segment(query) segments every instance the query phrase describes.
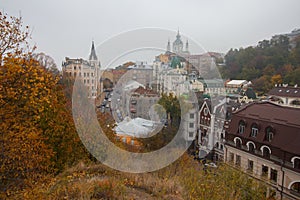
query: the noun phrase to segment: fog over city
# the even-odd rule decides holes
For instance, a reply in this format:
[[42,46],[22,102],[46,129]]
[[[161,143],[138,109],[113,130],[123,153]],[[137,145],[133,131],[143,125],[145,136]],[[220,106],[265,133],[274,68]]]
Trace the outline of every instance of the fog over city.
[[[224,1],[218,0],[193,0],[185,1],[181,0],[169,1],[161,1],[155,0],[149,1],[131,0],[115,1],[117,0],[107,1],[100,0],[78,1],[65,0],[63,1],[54,0],[50,1],[36,1],[30,0],[26,1],[18,0],[11,1],[5,0],[1,0],[0,7],[1,11],[6,12],[11,15],[21,15],[25,24],[30,26],[32,31],[32,44],[36,44],[38,48],[37,51],[46,53],[53,57],[59,67],[66,56],[75,58],[80,57],[87,58],[90,50],[92,39],[98,45],[115,35],[124,32],[145,27],[155,27],[174,31],[174,34],[167,36],[161,48],[165,48],[167,43],[168,37],[172,42],[175,38],[175,34],[178,29],[182,35],[192,39],[203,46],[205,50],[225,53],[231,48],[236,48],[245,47],[251,45],[256,45],[258,41],[265,39],[270,39],[272,35],[291,32],[294,29],[300,27],[300,12],[299,14],[300,1],[296,0],[281,0],[277,1],[267,0],[263,1],[257,0],[245,0],[247,1],[233,0]],[[97,52],[101,56],[101,52]]]

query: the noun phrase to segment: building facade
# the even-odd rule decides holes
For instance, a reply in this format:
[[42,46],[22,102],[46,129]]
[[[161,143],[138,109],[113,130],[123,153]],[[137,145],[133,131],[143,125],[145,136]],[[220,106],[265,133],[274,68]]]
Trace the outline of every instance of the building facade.
[[151,116],[156,114],[155,113],[153,106],[157,103],[160,98],[159,94],[156,92],[148,88],[141,87],[141,86],[131,92],[130,103],[130,109],[129,107],[131,119],[132,118],[136,118],[137,117],[145,119],[153,119],[157,116]]
[[287,106],[296,107],[300,107],[300,87],[297,87],[297,85],[293,87],[287,86],[286,84],[286,87],[282,86],[279,86],[275,87],[268,92],[268,98],[272,101],[279,104]]
[[263,181],[269,186],[268,196],[280,197],[282,199],[300,199],[300,117],[300,109],[281,106],[268,102],[261,102],[259,103],[253,103],[233,113],[229,127],[226,134],[225,157],[225,162],[229,163],[244,171],[253,177]]
[[101,65],[96,54],[95,45],[94,47],[94,42],[92,42],[91,52],[89,58],[89,60],[85,60],[81,58],[77,58],[73,59],[66,57],[65,60],[62,65],[63,75],[63,76],[68,77],[76,78],[78,77],[86,87],[88,92],[88,97],[91,98],[96,98],[99,93],[100,95],[101,89],[102,91],[100,84],[100,71]]
[[207,158],[211,160],[216,161],[223,160],[224,153],[225,137],[225,131],[224,126],[226,118],[227,109],[226,108],[226,98],[220,101],[217,105],[212,106],[209,100],[205,100],[198,112],[198,134],[197,138],[198,142],[197,146],[199,154],[198,155],[200,159]]

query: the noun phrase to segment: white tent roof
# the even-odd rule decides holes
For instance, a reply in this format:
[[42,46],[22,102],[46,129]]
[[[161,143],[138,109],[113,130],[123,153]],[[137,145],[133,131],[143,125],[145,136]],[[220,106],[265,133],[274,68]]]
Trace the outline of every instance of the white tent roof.
[[145,88],[146,87],[142,84],[136,81],[132,80],[131,80],[128,82],[127,83],[124,88],[124,90],[129,90],[136,89],[141,86]]
[[140,118],[136,118],[132,119],[128,117],[126,117],[122,122],[118,123],[117,128],[116,126],[115,130],[118,135],[126,135],[134,137],[143,138],[148,137],[149,134],[154,130],[155,126],[155,122],[153,121],[148,120]]
[[245,80],[232,80],[228,82],[227,85],[236,85],[247,84],[247,81]]

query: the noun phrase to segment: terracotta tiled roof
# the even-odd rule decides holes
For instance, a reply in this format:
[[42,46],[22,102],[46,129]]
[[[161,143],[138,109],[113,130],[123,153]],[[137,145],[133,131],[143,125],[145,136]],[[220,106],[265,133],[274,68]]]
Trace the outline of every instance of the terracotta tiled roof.
[[158,95],[158,93],[150,89],[146,88],[139,86],[141,87],[139,87],[133,91],[135,92],[133,93],[136,93],[142,95]]

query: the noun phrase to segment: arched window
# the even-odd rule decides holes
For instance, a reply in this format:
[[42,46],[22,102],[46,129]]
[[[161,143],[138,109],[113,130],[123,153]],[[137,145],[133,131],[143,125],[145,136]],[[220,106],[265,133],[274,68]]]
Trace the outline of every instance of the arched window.
[[300,100],[298,99],[291,101],[291,103],[289,104],[294,105],[300,105]]
[[296,169],[300,169],[300,159],[295,159],[294,162],[294,168]]
[[269,147],[265,146],[262,146],[261,149],[263,157],[268,158],[270,158],[271,151]]
[[241,120],[239,123],[239,126],[238,133],[243,134],[245,131],[245,121]]
[[219,148],[219,143],[217,142],[216,144],[216,148]]
[[272,127],[268,126],[266,129],[266,134],[265,139],[266,141],[271,142],[273,140],[274,136],[274,129]]
[[300,157],[293,157],[291,160],[292,164],[293,162],[293,167],[296,169],[300,169]]
[[258,125],[255,123],[254,123],[251,128],[251,137],[256,137],[258,133]]
[[248,145],[248,151],[252,153],[256,152],[255,151],[255,147],[253,143],[251,142],[249,142]]
[[207,146],[208,143],[206,139],[203,139],[202,144],[202,146]]
[[225,134],[221,133],[221,139],[224,139],[224,135]]
[[300,182],[296,182],[292,184],[290,189],[294,192],[296,192],[299,196],[300,194]]
[[234,141],[237,148],[241,148],[242,144],[242,140],[240,138],[236,137],[235,139],[234,137]]

